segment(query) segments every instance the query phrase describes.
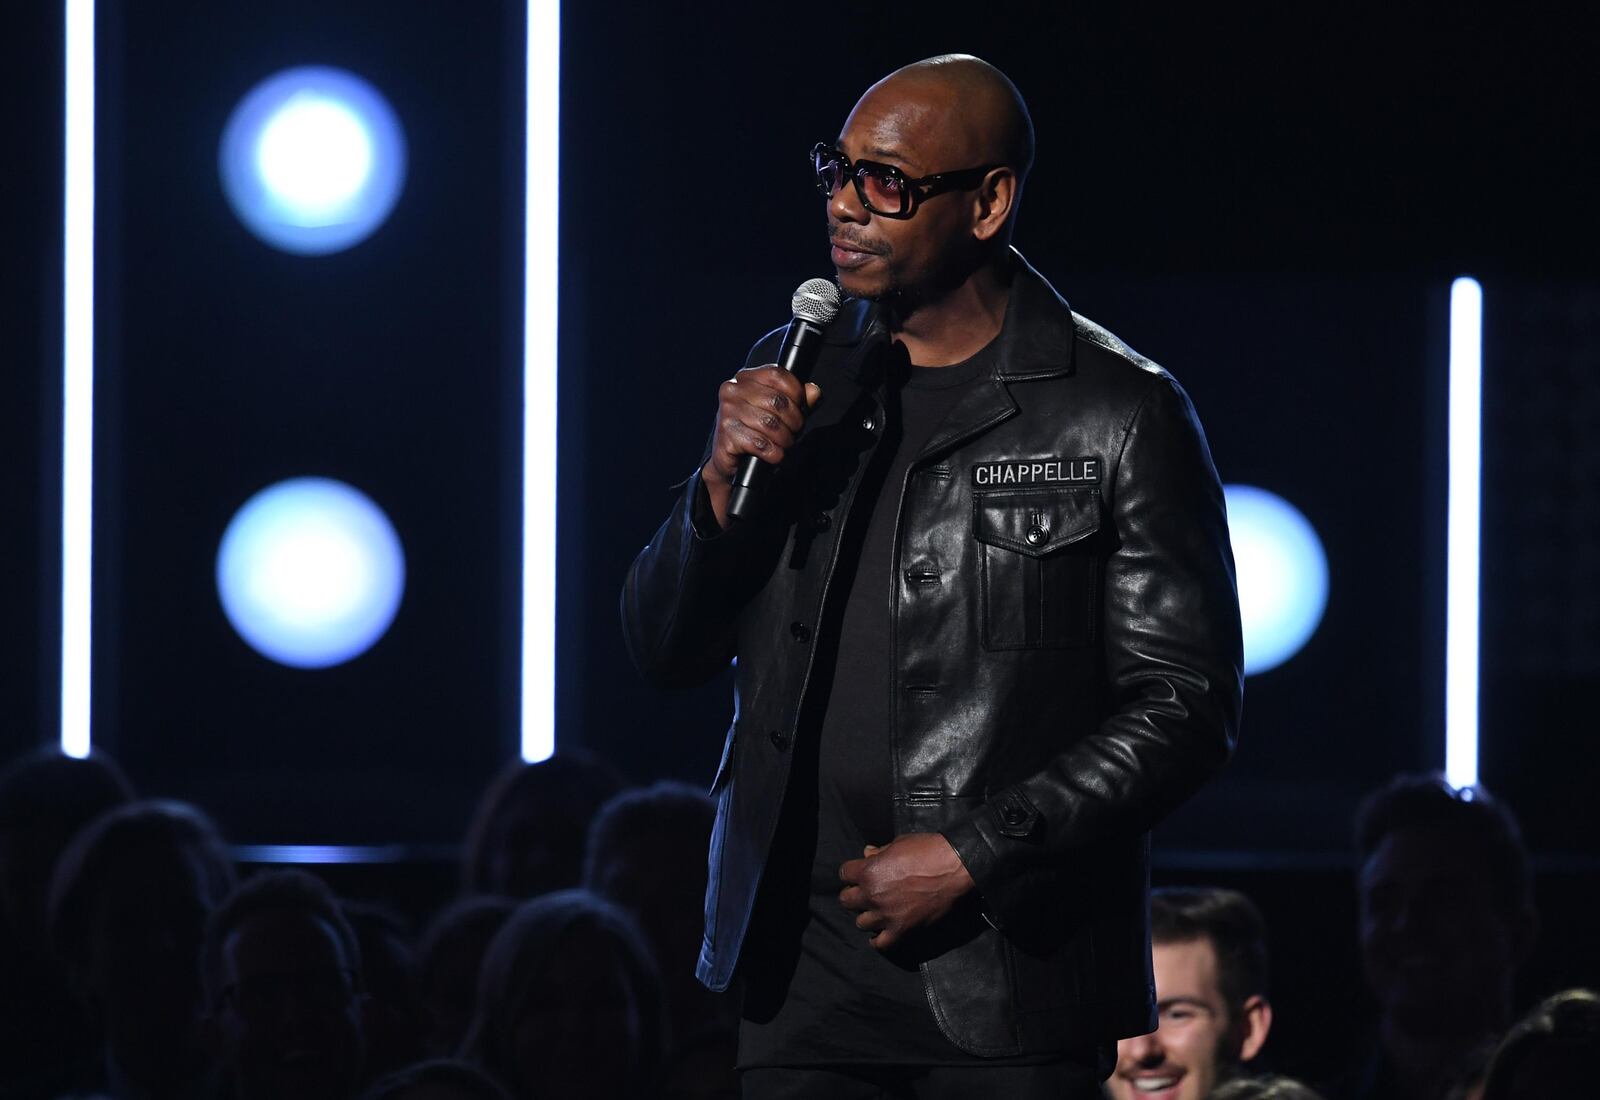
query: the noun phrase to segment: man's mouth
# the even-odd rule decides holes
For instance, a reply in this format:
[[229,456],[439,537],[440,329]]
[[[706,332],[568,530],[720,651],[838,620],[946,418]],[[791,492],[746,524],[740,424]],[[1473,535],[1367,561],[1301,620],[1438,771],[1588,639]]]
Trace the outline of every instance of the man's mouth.
[[1175,1089],[1181,1079],[1182,1074],[1168,1074],[1157,1076],[1143,1076],[1131,1078],[1130,1083],[1135,1091],[1140,1094],[1149,1095]]
[[840,238],[832,238],[831,259],[838,268],[854,268],[866,263],[880,254],[856,242]]

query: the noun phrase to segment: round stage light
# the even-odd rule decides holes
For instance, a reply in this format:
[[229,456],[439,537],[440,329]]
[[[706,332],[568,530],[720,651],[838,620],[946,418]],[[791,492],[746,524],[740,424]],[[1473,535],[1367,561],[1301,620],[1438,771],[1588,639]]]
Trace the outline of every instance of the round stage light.
[[404,184],[407,145],[395,114],[383,96],[367,82],[348,72],[330,67],[306,66],[285,70],[260,83],[237,105],[224,130],[219,155],[221,180],[232,209],[250,230],[266,243],[295,254],[318,255],[349,248],[373,233],[392,211]]
[[225,614],[239,635],[259,653],[277,662],[298,668],[321,668],[348,661],[370,648],[386,631],[399,608],[405,581],[404,555],[396,532],[383,511],[368,497],[343,482],[306,476],[277,483],[252,496],[231,519],[219,546],[215,579]]
[[1224,489],[1238,581],[1244,639],[1245,674],[1249,675],[1275,668],[1296,654],[1315,632],[1326,607],[1328,591],[1328,565],[1322,543],[1307,518],[1286,500],[1264,489],[1242,485],[1226,485]]

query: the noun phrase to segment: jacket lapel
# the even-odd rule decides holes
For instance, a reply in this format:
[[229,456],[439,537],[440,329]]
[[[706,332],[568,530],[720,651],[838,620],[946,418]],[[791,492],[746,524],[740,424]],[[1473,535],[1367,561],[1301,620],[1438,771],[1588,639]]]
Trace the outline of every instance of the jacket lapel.
[[1005,384],[997,379],[989,379],[976,386],[959,401],[940,424],[914,461],[920,462],[936,454],[950,449],[1016,414],[1018,407]]
[[918,455],[918,462],[950,449],[1015,415],[1019,408],[1007,384],[1068,374],[1073,370],[1074,332],[1071,310],[1050,284],[1013,249],[1014,277],[993,375],[987,383],[976,387],[953,408]]

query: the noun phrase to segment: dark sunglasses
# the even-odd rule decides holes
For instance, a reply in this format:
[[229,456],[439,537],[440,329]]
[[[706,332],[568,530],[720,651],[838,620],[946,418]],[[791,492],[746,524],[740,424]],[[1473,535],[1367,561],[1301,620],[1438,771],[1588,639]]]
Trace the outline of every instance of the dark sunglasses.
[[995,164],[911,179],[893,165],[867,160],[852,161],[834,146],[819,142],[811,151],[819,193],[830,198],[847,179],[853,184],[864,207],[873,214],[889,218],[910,218],[919,202],[943,192],[969,190],[979,185],[988,172],[1003,166]]

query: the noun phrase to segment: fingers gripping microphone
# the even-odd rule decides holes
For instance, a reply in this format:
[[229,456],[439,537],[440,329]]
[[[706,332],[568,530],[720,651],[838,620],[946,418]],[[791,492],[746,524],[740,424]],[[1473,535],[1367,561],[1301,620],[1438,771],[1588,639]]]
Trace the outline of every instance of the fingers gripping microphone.
[[[776,359],[777,366],[805,381],[816,361],[823,341],[823,327],[834,319],[840,309],[840,294],[836,285],[828,279],[816,278],[803,283],[792,297],[793,318],[787,330]],[[771,467],[754,455],[746,455],[741,460],[729,497],[728,512],[733,519],[742,518],[754,511],[757,497]]]

